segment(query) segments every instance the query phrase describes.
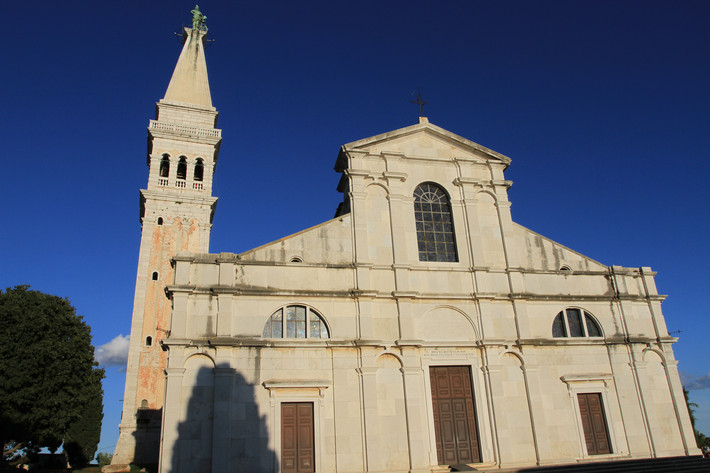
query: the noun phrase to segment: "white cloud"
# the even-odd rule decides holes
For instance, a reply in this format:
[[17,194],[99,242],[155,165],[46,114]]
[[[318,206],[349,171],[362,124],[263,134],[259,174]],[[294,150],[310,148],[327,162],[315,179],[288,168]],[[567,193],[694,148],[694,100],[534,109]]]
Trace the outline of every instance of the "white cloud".
[[105,344],[97,347],[95,351],[95,358],[98,363],[104,367],[111,366],[120,366],[125,367],[127,360],[129,348],[129,336],[120,334],[112,340]]
[[696,377],[688,373],[681,372],[681,379],[682,383],[686,389],[691,390],[697,390],[706,389],[710,388],[710,373],[703,376]]
[[695,377],[695,376],[690,373],[683,370],[679,370],[679,374],[682,385],[686,387],[687,389],[687,385],[691,383]]

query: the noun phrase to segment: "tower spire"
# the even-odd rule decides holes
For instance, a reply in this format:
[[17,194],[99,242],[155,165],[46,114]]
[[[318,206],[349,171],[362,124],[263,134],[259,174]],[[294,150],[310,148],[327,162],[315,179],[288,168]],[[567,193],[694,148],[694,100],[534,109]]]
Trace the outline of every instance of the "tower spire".
[[199,11],[197,4],[192,12],[193,16],[193,28],[183,28],[183,48],[175,68],[163,101],[178,102],[207,107],[212,106],[204,49],[205,38],[207,31],[205,24],[206,17]]
[[127,471],[130,462],[150,467],[158,464],[167,357],[160,344],[172,327],[171,302],[165,297],[164,288],[174,282],[172,259],[179,253],[208,253],[211,228],[217,200],[212,194],[213,176],[221,142],[221,130],[216,128],[218,112],[212,105],[204,53],[205,19],[197,7],[192,11],[194,27],[183,30],[183,48],[164,98],[158,102],[155,120],[150,120],[148,128],[148,185],[140,193],[140,218],[142,226],[134,300],[122,419],[119,438],[111,465],[103,468],[105,472]]

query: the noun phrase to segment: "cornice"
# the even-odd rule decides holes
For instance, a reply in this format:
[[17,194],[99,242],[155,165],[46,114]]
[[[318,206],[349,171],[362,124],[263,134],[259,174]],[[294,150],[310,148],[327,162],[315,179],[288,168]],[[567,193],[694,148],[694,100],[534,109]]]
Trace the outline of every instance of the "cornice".
[[191,141],[215,145],[221,141],[221,129],[211,128],[205,128],[187,125],[170,123],[157,120],[150,120],[148,128],[149,134],[155,137],[166,138],[175,138],[173,137],[187,138]]
[[[415,291],[387,291],[353,289],[343,290],[325,290],[293,289],[258,287],[237,284],[233,286],[223,286],[215,285],[205,286],[183,285],[170,285],[165,288],[168,293],[205,294],[229,294],[241,296],[304,297],[302,298],[328,297],[346,299],[358,298],[363,299],[408,299],[426,301],[454,300],[461,301],[527,301],[544,302],[551,301],[567,303],[578,302],[606,302],[618,300],[615,296],[593,295],[532,294],[483,292],[473,293],[431,293]],[[196,255],[176,255],[172,261],[181,261],[194,262]],[[650,299],[642,296],[628,296],[624,300],[646,302]]]
[[206,196],[184,193],[177,190],[156,191],[154,190],[141,189],[140,193],[147,201],[148,199],[166,202],[177,202],[177,201],[189,203],[200,204],[211,206],[219,199],[213,196]]

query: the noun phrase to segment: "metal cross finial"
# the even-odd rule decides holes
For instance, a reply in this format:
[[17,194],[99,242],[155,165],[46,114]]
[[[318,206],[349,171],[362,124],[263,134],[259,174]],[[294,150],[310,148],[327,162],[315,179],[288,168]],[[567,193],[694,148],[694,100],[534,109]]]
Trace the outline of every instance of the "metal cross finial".
[[428,102],[424,101],[420,91],[420,88],[418,86],[417,93],[417,98],[416,100],[412,100],[411,103],[416,104],[419,106],[419,117],[423,117],[423,108],[427,103]]

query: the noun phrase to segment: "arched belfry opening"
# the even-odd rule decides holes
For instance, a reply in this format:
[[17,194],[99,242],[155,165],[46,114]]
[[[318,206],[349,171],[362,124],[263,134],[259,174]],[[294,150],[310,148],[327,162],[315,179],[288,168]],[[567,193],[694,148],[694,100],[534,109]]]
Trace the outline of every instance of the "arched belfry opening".
[[167,178],[169,176],[170,166],[170,160],[168,155],[164,154],[161,159],[160,162],[159,177],[163,178]]
[[176,177],[180,180],[184,180],[186,179],[187,171],[187,161],[186,159],[183,155],[178,161]]
[[194,169],[194,180],[197,181],[203,181],[204,169],[204,162],[202,158],[197,158],[196,163]]

